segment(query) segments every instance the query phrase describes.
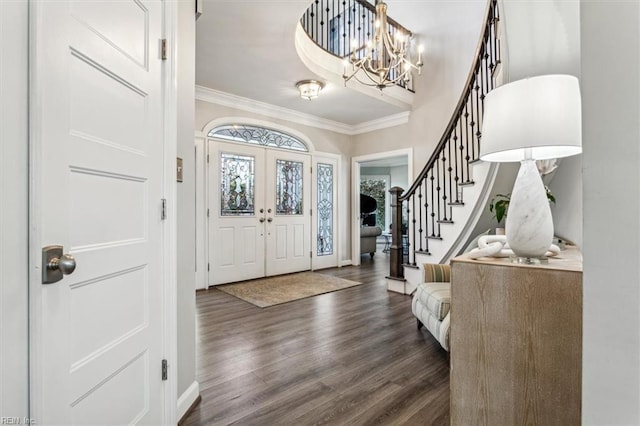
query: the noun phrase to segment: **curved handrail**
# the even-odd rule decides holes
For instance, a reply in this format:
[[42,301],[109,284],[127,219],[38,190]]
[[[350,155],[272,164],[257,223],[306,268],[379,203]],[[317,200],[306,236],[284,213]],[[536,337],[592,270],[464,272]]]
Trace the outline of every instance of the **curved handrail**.
[[[483,24],[483,32],[477,46],[476,51],[475,58],[465,84],[463,91],[455,108],[452,116],[429,160],[428,160],[420,174],[415,179],[411,187],[400,197],[400,201],[406,201],[416,190],[434,164],[450,137],[467,103],[476,78],[477,73],[484,58],[486,41],[490,34],[491,30],[491,20],[498,19],[497,10],[497,0],[490,0],[487,7],[488,11]],[[482,99],[487,94],[483,93]]]
[[[500,43],[497,26],[499,21],[498,0],[489,0],[478,45],[475,52],[475,57],[460,97],[449,121],[431,156],[408,190],[404,193],[401,187],[392,188],[392,233],[390,278],[402,280],[403,274],[402,264],[416,267],[416,253],[429,254],[429,240],[433,239],[442,240],[441,225],[453,223],[452,216],[454,211],[453,206],[463,205],[463,187],[474,183],[471,179],[471,164],[478,159],[480,145],[482,119],[485,95],[495,87],[495,71],[500,61]],[[414,247],[410,251],[401,243],[402,237],[399,224],[406,220],[411,224],[411,234],[409,239]]]
[[[351,38],[361,41],[363,47],[370,34],[363,32],[372,30],[376,11],[375,6],[365,0],[348,0],[343,1],[327,0],[315,0],[307,9],[300,20],[302,27],[313,42],[322,49],[339,58],[343,59],[349,56],[351,48]],[[340,43],[330,43],[329,36],[329,27],[327,22],[327,31],[318,31],[317,27],[326,25],[323,19],[334,20],[338,17],[338,24],[342,18],[342,25],[348,26],[349,38],[343,32],[343,52],[339,47]],[[387,21],[393,33],[400,31],[411,37],[412,32],[391,18],[387,16]],[[357,21],[348,20],[344,18],[347,10],[353,12]],[[355,14],[357,8],[367,9],[366,15]],[[317,18],[319,10],[322,16],[319,21],[311,18]],[[330,32],[334,32],[336,28],[332,27]]]

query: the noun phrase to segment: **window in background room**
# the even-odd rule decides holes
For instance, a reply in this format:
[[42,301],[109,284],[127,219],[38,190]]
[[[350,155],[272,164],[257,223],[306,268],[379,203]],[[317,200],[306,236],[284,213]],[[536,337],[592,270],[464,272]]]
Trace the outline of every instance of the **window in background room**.
[[360,192],[373,198],[377,201],[376,220],[376,226],[379,226],[384,232],[388,231],[389,223],[389,202],[390,202],[388,190],[389,190],[390,178],[389,176],[372,176],[362,175],[360,183]]

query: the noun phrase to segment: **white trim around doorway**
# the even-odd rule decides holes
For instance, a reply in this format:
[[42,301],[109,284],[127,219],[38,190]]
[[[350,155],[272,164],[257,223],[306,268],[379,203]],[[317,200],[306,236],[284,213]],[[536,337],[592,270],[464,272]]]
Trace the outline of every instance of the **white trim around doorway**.
[[352,238],[352,265],[360,265],[360,234],[359,236],[360,222],[359,196],[360,192],[360,174],[361,163],[375,160],[379,160],[394,157],[407,156],[408,182],[411,183],[413,179],[413,148],[402,149],[370,154],[360,156],[352,157],[352,167],[351,165],[352,176],[351,183],[352,181],[351,192],[352,197],[351,204],[351,208],[352,216],[351,220]]

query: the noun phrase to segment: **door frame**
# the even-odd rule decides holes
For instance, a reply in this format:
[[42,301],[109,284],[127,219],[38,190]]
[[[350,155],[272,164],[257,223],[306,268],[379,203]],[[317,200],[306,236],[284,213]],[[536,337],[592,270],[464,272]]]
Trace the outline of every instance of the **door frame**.
[[[298,138],[305,143],[313,165],[317,159],[326,158],[333,159],[337,162],[335,190],[337,195],[337,200],[335,211],[337,227],[334,231],[337,254],[337,262],[336,267],[341,267],[345,264],[342,260],[342,228],[345,221],[340,215],[343,210],[339,208],[340,200],[339,188],[345,188],[344,179],[342,155],[316,151],[314,144],[305,134],[296,130],[273,122],[246,117],[234,116],[228,116],[214,119],[206,123],[200,131],[196,129],[194,136],[197,169],[196,176],[196,275],[195,290],[205,290],[209,288],[207,266],[209,259],[208,241],[209,235],[209,224],[207,213],[209,188],[208,145],[208,133],[217,126],[239,123],[264,127],[282,131]],[[314,254],[311,259],[311,270],[314,270],[314,264],[316,243],[312,237],[311,248]],[[312,175],[312,200],[314,196],[314,190],[315,175]],[[311,219],[312,233],[313,238],[314,215]],[[204,239],[199,239],[199,235],[205,235]]]
[[[351,201],[351,205],[352,219],[351,223],[352,235],[352,265],[356,266],[361,264],[360,259],[360,235],[359,231],[360,227],[360,201],[359,197],[360,191],[361,163],[393,157],[407,156],[408,182],[412,182],[413,178],[413,148],[402,149],[382,152],[352,157],[351,172],[352,170]],[[402,188],[406,190],[409,188]]]
[[[167,219],[161,233],[162,256],[161,263],[163,267],[161,272],[162,280],[162,345],[163,357],[169,361],[168,377],[164,384],[162,414],[164,424],[177,424],[177,254],[174,249],[177,239],[176,201],[177,196],[175,160],[177,152],[177,61],[175,48],[177,37],[177,2],[162,1],[163,22],[161,31],[168,44],[168,57],[162,70],[163,110],[163,175],[161,179],[163,192],[167,202]],[[37,2],[29,2],[29,37],[31,41],[29,52],[29,200],[28,220],[29,224],[29,361],[29,414],[32,419],[40,418],[42,391],[40,384],[45,372],[39,358],[41,349],[38,343],[41,336],[42,313],[37,307],[41,306],[41,292],[42,288],[40,271],[41,253],[41,206],[37,203],[41,195],[42,165],[40,161],[42,150],[39,123],[36,107],[39,103],[38,88],[32,71],[37,65],[35,46],[37,28]]]

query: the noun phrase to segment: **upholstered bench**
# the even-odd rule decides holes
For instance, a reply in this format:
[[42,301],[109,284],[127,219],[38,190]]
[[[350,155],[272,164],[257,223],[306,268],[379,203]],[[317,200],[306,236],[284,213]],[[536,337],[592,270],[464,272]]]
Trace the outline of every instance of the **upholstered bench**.
[[424,264],[424,282],[418,285],[413,297],[412,304],[412,311],[417,320],[417,325],[418,329],[425,327],[435,338],[445,350],[449,351],[449,328],[451,292],[450,281],[450,266],[437,264]]

